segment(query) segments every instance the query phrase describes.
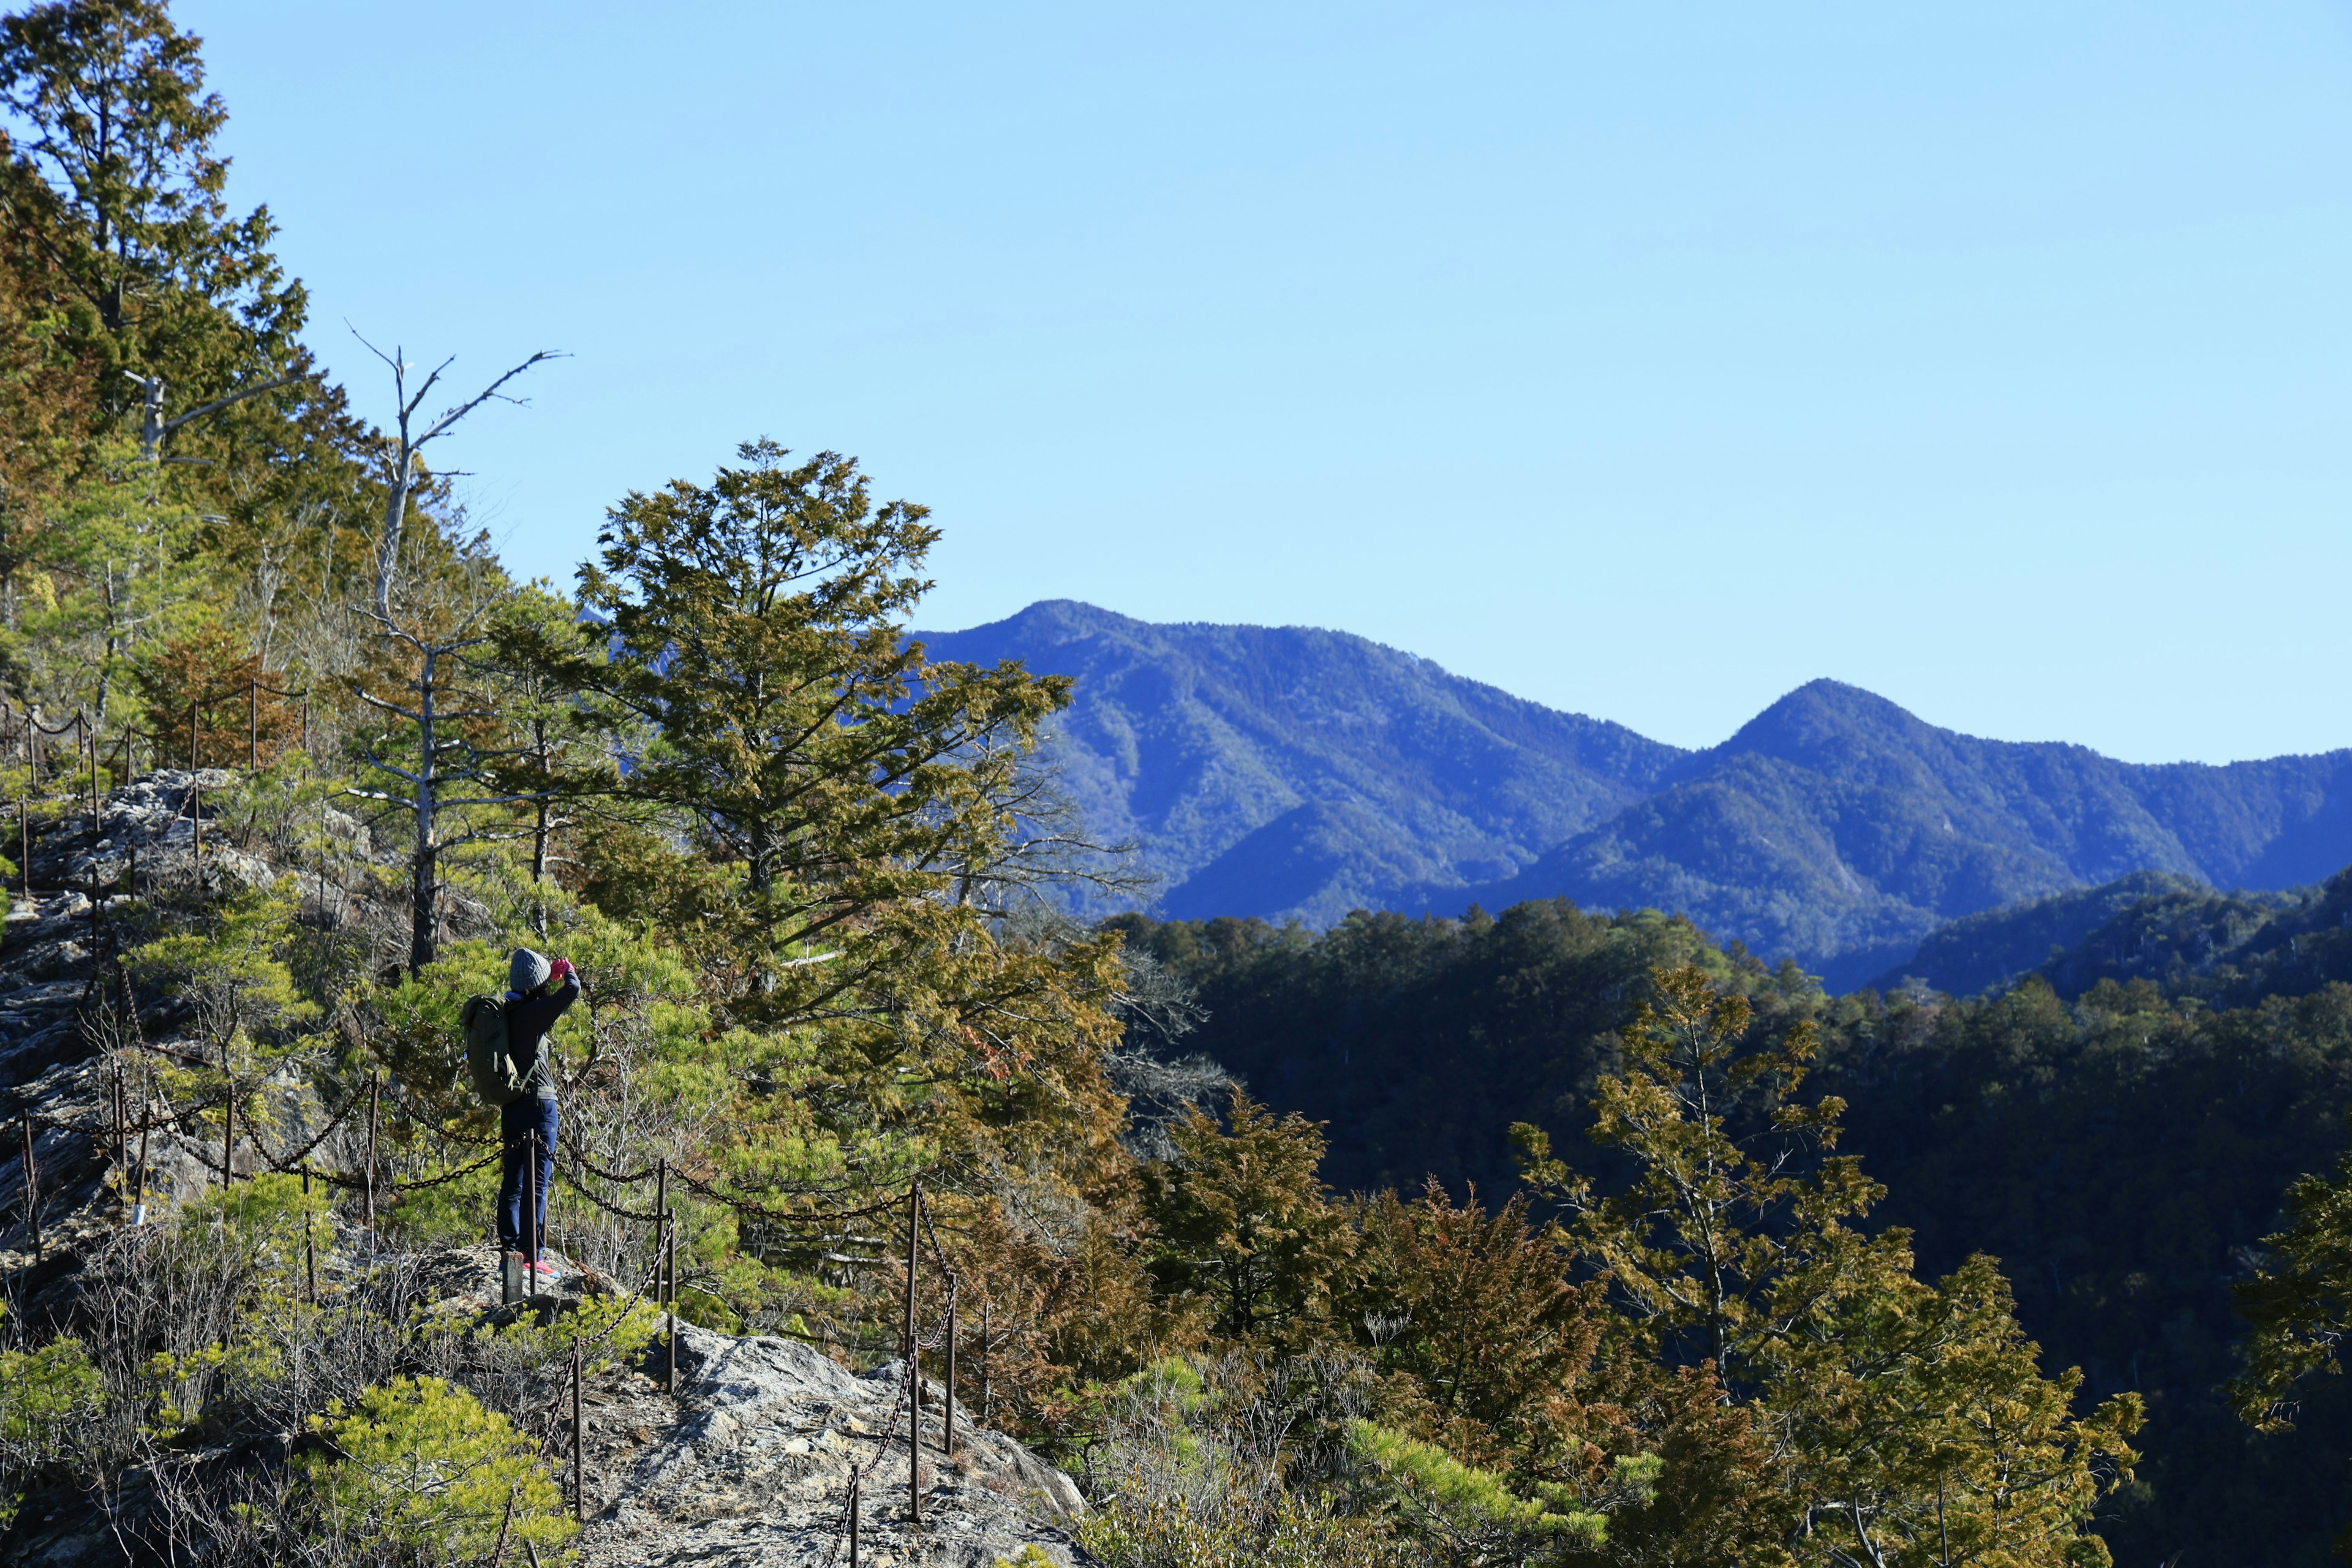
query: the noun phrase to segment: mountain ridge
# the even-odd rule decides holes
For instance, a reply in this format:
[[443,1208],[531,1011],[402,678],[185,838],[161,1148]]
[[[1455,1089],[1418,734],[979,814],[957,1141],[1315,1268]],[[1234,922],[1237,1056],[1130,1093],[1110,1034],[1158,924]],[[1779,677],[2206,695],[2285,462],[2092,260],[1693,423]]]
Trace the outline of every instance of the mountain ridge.
[[1315,628],[1147,623],[1070,601],[1044,601],[1003,620],[956,633],[916,633],[934,657],[986,662],[1019,657],[1034,670],[1076,677],[1079,694],[1050,742],[1068,792],[1089,826],[1104,840],[1136,839],[1167,884],[1162,905],[1172,912],[1282,912],[1321,925],[1406,887],[1505,874],[1647,793],[1681,752],[1614,723],[1554,710],[1354,635]]
[[1553,710],[1351,634],[1313,628],[1147,623],[1071,601],[1047,601],[964,633],[919,634],[939,658],[1011,658],[1078,679],[1077,699],[1050,742],[1081,816],[1098,835],[1132,839],[1166,882],[1156,909],[1173,919],[1242,914],[1324,926],[1356,906],[1444,914],[1555,896],[1600,909],[1660,907],[1771,957],[1790,956],[1845,988],[1896,965],[1940,924],[1982,911],[2151,871],[2216,886],[2281,889],[2318,881],[2352,859],[2352,750],[2219,764],[2122,763],[2070,742],[1996,742],[1938,727],[1864,688],[1817,679],[1782,696],[1717,746],[1692,751],[1651,741],[1612,721]]

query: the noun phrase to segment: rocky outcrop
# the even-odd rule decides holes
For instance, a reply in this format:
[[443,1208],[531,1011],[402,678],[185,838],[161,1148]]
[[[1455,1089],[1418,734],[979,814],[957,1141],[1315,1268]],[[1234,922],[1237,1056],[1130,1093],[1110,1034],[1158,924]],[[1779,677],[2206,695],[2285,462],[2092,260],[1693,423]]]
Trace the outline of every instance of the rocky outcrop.
[[680,1331],[678,1392],[670,1425],[653,1426],[646,1418],[668,1404],[646,1371],[619,1375],[598,1390],[597,1442],[590,1450],[591,1496],[603,1502],[582,1545],[592,1565],[720,1563],[765,1568],[845,1561],[850,1468],[867,1466],[860,1500],[861,1561],[984,1568],[1034,1543],[1057,1563],[1087,1563],[1067,1531],[1085,1510],[1073,1481],[1003,1435],[978,1429],[959,1407],[955,1454],[944,1453],[940,1385],[927,1382],[920,1525],[908,1513],[904,1364],[896,1361],[857,1376],[798,1341],[736,1338],[687,1327]]
[[[64,1310],[84,1246],[122,1221],[123,1196],[107,1180],[115,1168],[109,1053],[136,1039],[168,1055],[186,1055],[176,1009],[154,996],[133,996],[117,960],[119,931],[110,918],[135,886],[143,892],[194,886],[197,876],[213,893],[270,885],[283,874],[266,858],[239,847],[215,813],[238,780],[225,770],[163,770],[100,796],[94,816],[86,800],[78,799],[33,840],[29,858],[33,891],[12,897],[0,945],[0,1110],[10,1121],[0,1167],[0,1269],[23,1310],[38,1321]],[[213,1170],[174,1121],[163,1121],[147,1138],[144,1194],[157,1211],[203,1190]],[[365,858],[366,828],[331,811],[323,826],[350,858]],[[289,1102],[290,1128],[315,1110],[315,1097],[292,1083],[268,1086]],[[33,1143],[34,1202],[28,1205],[23,1145],[28,1117]],[[248,1140],[240,1144],[238,1170],[253,1169],[257,1153]],[[199,857],[198,816],[205,822]]]
[[[578,1545],[591,1568],[641,1564],[792,1568],[847,1563],[846,1503],[852,1467],[871,1466],[861,1506],[860,1563],[987,1567],[1034,1545],[1057,1564],[1090,1562],[1068,1532],[1085,1507],[1071,1479],[958,1407],[955,1453],[944,1452],[943,1389],[929,1383],[919,1479],[925,1498],[919,1529],[908,1515],[904,1365],[894,1362],[861,1376],[794,1340],[735,1337],[682,1325],[675,1394],[665,1386],[667,1349],[593,1376],[584,1392],[588,1525]],[[0,952],[0,1281],[15,1320],[52,1329],[71,1326],[81,1263],[131,1219],[113,1135],[113,1054],[131,1059],[198,1050],[166,997],[130,994],[110,917],[132,875],[142,893],[193,889],[198,867],[194,811],[205,812],[200,873],[211,895],[295,877],[300,920],[344,930],[381,921],[383,874],[362,825],[331,810],[320,816],[322,847],[281,864],[236,846],[233,825],[213,816],[235,775],[161,772],[103,797],[94,824],[85,805],[58,819],[32,846],[34,895],[12,900]],[[60,1490],[0,1534],[0,1563],[84,1568],[125,1563],[123,1539],[87,1500]],[[217,1183],[221,1151],[193,1119],[149,1116],[132,1103],[131,1121],[150,1120],[143,1189],[153,1216]],[[465,1318],[501,1313],[496,1253],[488,1246],[375,1262],[413,1268],[436,1312]],[[313,1087],[289,1079],[262,1086],[277,1118],[269,1136],[281,1157],[327,1120]],[[557,1314],[612,1288],[593,1273],[556,1260],[560,1276],[540,1310]],[[346,1229],[337,1258],[319,1260],[331,1292],[343,1278],[358,1237]],[[29,1117],[38,1202],[28,1205],[21,1141]],[[268,1167],[248,1131],[234,1152],[238,1173]]]
[[[731,1336],[681,1323],[676,1394],[664,1391],[667,1348],[657,1339],[637,1363],[589,1377],[583,1388],[583,1453],[590,1521],[578,1545],[589,1568],[693,1564],[702,1568],[812,1568],[847,1562],[846,1513],[851,1468],[866,1468],[860,1509],[860,1564],[936,1564],[942,1568],[988,1568],[1034,1544],[1056,1564],[1091,1563],[1070,1532],[1087,1508],[1074,1482],[1006,1435],[979,1428],[967,1407],[956,1407],[955,1453],[944,1452],[944,1388],[926,1379],[919,1527],[908,1515],[905,1363],[894,1360],[860,1375],[793,1339]],[[436,1255],[423,1268],[451,1310],[492,1312],[500,1309],[495,1255],[487,1246]],[[607,1284],[556,1258],[557,1279],[541,1310],[559,1314]]]

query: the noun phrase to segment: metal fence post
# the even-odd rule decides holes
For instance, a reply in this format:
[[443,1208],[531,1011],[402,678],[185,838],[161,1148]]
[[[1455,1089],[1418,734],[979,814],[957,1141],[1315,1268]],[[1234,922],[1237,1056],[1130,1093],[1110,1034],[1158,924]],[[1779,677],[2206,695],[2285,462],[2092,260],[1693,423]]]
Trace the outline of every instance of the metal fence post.
[[583,1421],[583,1352],[580,1338],[576,1333],[572,1342],[572,1405],[571,1436],[575,1521],[585,1522],[585,1484]]
[[304,1245],[307,1293],[311,1305],[315,1307],[319,1300],[315,1268],[314,1222],[308,1201],[311,1192],[311,1172],[306,1160],[301,1168],[302,1190],[304,1196]]
[[26,1220],[30,1230],[34,1255],[37,1258],[42,1249],[37,1184],[37,1171],[34,1137],[32,1111],[26,1108],[21,1114],[23,1181]]
[[[132,1195],[131,1222],[135,1226],[145,1223],[144,1190],[146,1185],[151,1124],[148,1103],[142,1103],[141,1142]],[[152,1084],[144,1100],[152,1101]]]
[[951,1459],[955,1452],[955,1399],[957,1360],[957,1276],[950,1270],[946,1280],[944,1402],[943,1410],[943,1455]]
[[909,1506],[910,1527],[919,1531],[921,1519],[919,1475],[919,1461],[922,1386],[917,1331],[917,1291],[921,1194],[919,1180],[910,1185],[908,1247],[907,1260],[904,1337],[908,1376]]
[[526,1248],[526,1299],[534,1298],[539,1292],[540,1227],[539,1223],[539,1137],[535,1130],[527,1135],[524,1153],[528,1164],[523,1190],[523,1211],[520,1216]]
[[675,1394],[677,1387],[677,1319],[676,1302],[676,1264],[677,1216],[674,1209],[666,1209],[663,1228],[663,1255],[660,1268],[667,1308],[667,1352],[665,1376],[665,1393]]
[[128,1195],[128,1172],[129,1164],[127,1106],[123,1068],[119,1060],[114,1063],[111,1076],[112,1107],[116,1167],[122,1176],[121,1185],[124,1194]]
[[376,1222],[375,1203],[375,1184],[378,1130],[382,1080],[380,1075],[371,1074],[370,1107],[364,1166],[365,1221],[372,1234]]

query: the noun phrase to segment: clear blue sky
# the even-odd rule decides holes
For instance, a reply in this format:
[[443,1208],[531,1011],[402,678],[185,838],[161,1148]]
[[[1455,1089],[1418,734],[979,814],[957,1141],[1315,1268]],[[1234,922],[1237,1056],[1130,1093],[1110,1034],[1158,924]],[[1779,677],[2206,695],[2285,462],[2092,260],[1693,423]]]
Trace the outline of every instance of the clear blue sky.
[[519,567],[567,578],[615,497],[709,468],[749,436],[860,454],[884,492],[929,502],[946,531],[923,624],[962,627],[1059,595],[1149,618],[1316,624],[1360,632],[1523,695],[1691,745],[1714,742],[1786,689],[1824,674],[1874,689],[1934,721],[2006,739],[2074,739],[2129,760],[2227,760],[2352,743],[2352,10],[2344,4],[1275,5],[236,4],[187,0],[230,119],[235,195],[280,217],[283,255],[314,290],[314,342],[374,416],[385,401],[341,321],[483,377],[543,345],[575,356],[533,375],[530,408],[486,411],[445,452]]

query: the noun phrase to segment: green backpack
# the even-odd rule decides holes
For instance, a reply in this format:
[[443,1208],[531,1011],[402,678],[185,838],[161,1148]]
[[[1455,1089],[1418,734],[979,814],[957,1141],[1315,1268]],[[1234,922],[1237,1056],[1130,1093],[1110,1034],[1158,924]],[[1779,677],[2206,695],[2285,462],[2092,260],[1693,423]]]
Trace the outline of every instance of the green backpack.
[[486,994],[469,996],[461,1009],[460,1021],[465,1037],[467,1064],[478,1092],[486,1103],[500,1108],[520,1098],[524,1090],[523,1079],[510,1051],[506,1006],[501,999]]

